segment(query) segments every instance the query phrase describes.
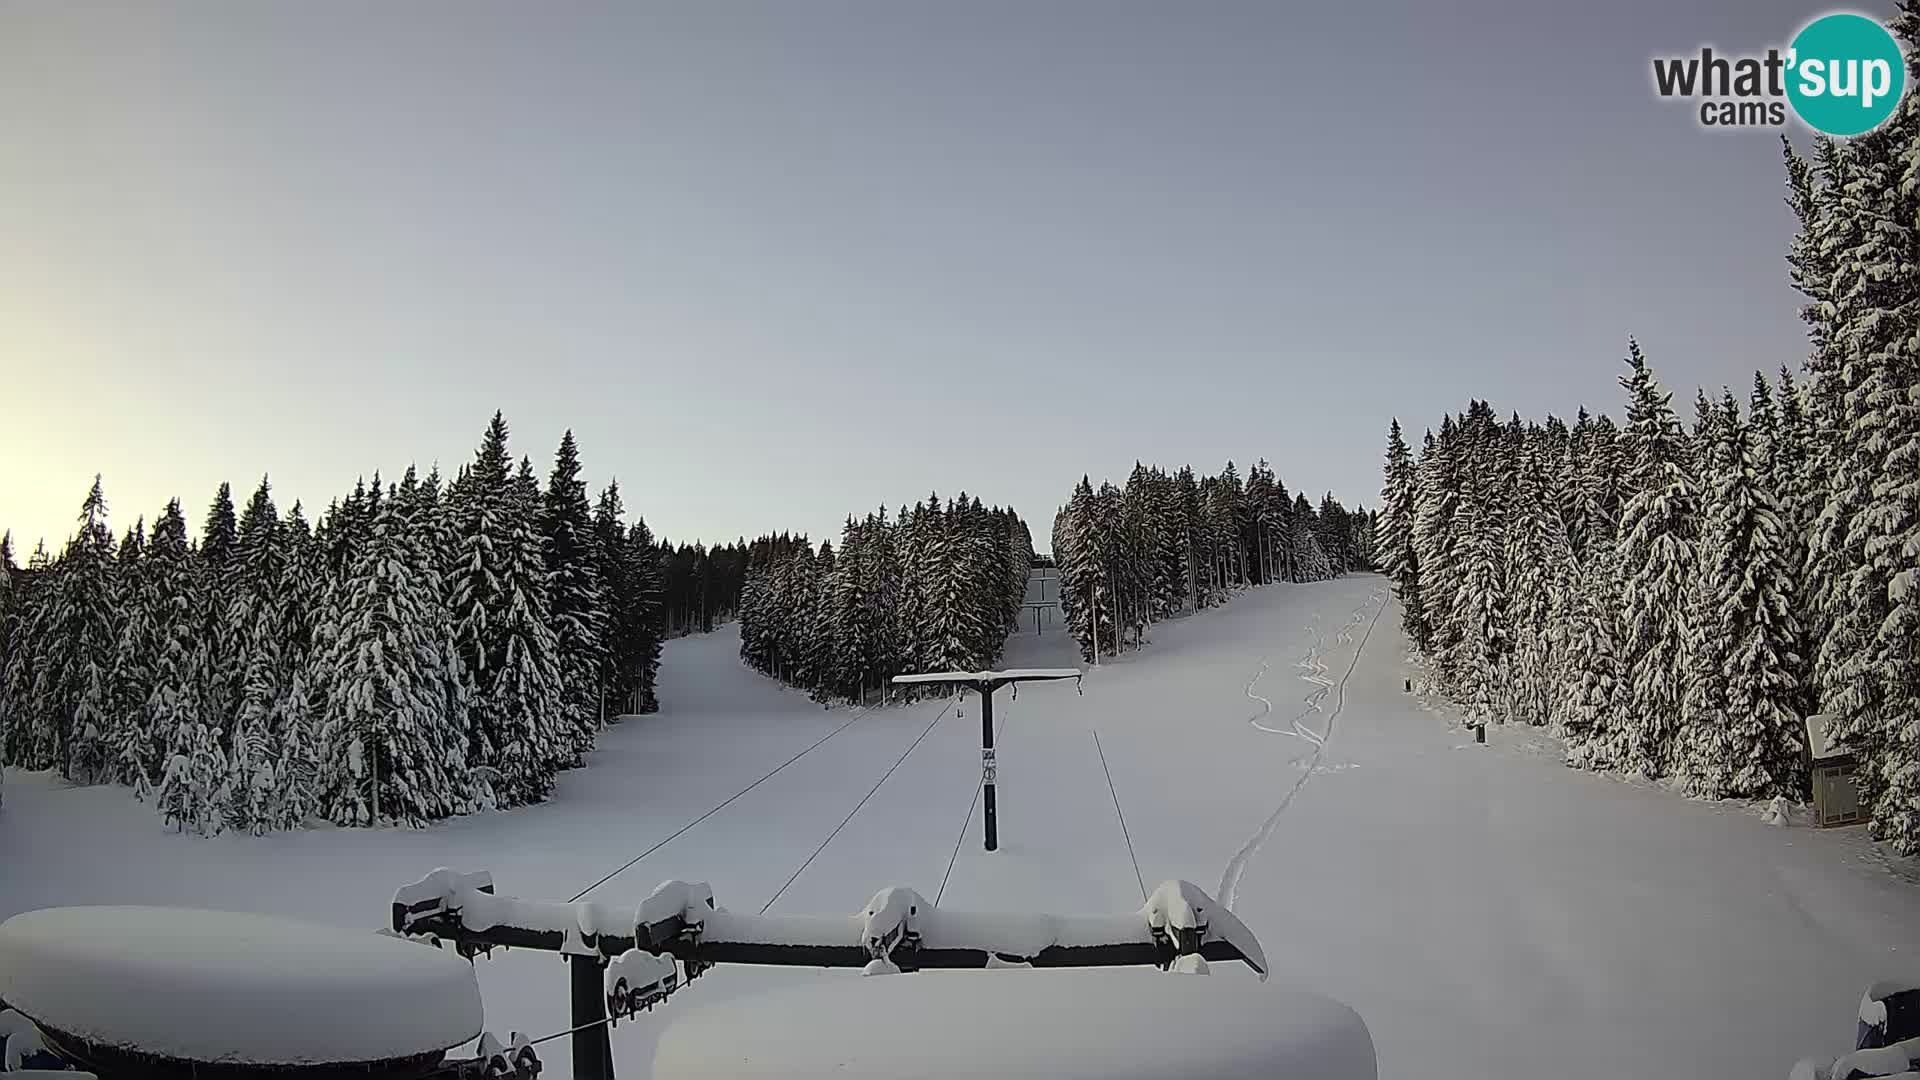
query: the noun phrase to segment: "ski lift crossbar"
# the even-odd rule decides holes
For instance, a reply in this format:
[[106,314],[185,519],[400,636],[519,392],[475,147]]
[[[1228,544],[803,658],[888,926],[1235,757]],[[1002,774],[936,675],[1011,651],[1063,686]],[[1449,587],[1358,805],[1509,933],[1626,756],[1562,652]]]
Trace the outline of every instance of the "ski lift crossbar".
[[761,915],[730,912],[715,905],[709,885],[666,881],[635,908],[623,909],[604,903],[534,901],[496,895],[488,873],[461,874],[442,868],[394,893],[391,933],[431,944],[449,943],[468,960],[502,946],[559,952],[569,958],[573,1073],[578,1080],[611,1080],[614,1072],[606,1022],[650,1008],[715,964],[865,969],[868,975],[946,969],[1153,966],[1164,970],[1204,971],[1207,962],[1242,961],[1266,979],[1268,964],[1254,935],[1239,919],[1189,882],[1166,881],[1134,912],[1110,915],[1067,915],[942,911],[910,888],[886,888],[853,915]]

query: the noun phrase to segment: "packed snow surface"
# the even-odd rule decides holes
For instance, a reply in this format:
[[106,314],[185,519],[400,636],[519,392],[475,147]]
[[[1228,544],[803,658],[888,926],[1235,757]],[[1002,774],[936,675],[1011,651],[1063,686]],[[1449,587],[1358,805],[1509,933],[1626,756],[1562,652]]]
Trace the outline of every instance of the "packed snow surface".
[[1061,1080],[1165,1080],[1176,1077],[1215,1080],[1375,1080],[1374,1050],[1364,1023],[1348,1006],[1300,989],[1133,969],[1069,969],[1059,971],[918,973],[894,980],[847,980],[686,1008],[665,1033],[653,1061],[656,1080],[749,1078],[872,1080],[1045,1077]]
[[[1370,1029],[1382,1076],[1453,1080],[1784,1077],[1797,1059],[1851,1046],[1862,990],[1877,980],[1920,977],[1920,886],[1895,874],[1859,830],[1769,826],[1752,807],[1694,802],[1657,788],[1563,768],[1557,744],[1535,729],[1492,726],[1480,747],[1450,711],[1401,689],[1411,670],[1393,604],[1369,627],[1341,632],[1384,582],[1357,575],[1324,583],[1253,590],[1218,610],[1155,626],[1152,646],[1089,667],[1083,684],[1034,682],[996,699],[999,852],[981,851],[979,721],[950,714],[901,762],[946,702],[867,711],[828,709],[741,668],[737,637],[725,632],[666,645],[659,715],[630,718],[604,733],[586,768],[562,774],[551,803],[417,831],[325,829],[257,838],[177,836],[121,788],[69,788],[42,775],[10,771],[0,821],[0,916],[53,905],[116,903],[241,908],[367,931],[387,925],[392,893],[438,867],[491,871],[500,895],[563,902],[721,804],[845,723],[845,730],[582,898],[629,911],[666,879],[710,883],[719,906],[754,914],[786,885],[775,913],[818,914],[854,937],[863,906],[881,889],[903,885],[951,912],[1034,914],[1135,916],[1152,884],[1176,878],[1212,886],[1307,772],[1310,776],[1241,867],[1233,910],[1258,938],[1275,978],[1263,986],[1243,964],[1213,964],[1211,976],[1140,975],[1262,990],[1299,985],[1353,1006]],[[885,991],[936,980],[1053,977],[1056,971],[923,972],[861,981],[858,971],[717,968],[611,1036],[622,1080],[645,1078],[657,1039],[676,1016],[750,992],[855,979]],[[478,961],[489,1029],[546,1035],[568,1027],[566,967],[557,956],[516,950]],[[1037,637],[1027,620],[1003,666],[1062,669],[1079,663],[1054,621]],[[1322,732],[1344,689],[1344,704],[1323,746],[1258,730],[1248,718]],[[1092,734],[1096,725],[1140,867],[1136,875]],[[550,1080],[568,1076],[563,1038],[539,1046]],[[898,769],[849,821],[848,814],[897,761]]]
[[0,922],[0,998],[44,1028],[102,1044],[203,1063],[287,1064],[372,1062],[445,1050],[478,1037],[483,1023],[479,989],[469,965],[453,955],[403,940],[270,916],[179,908],[83,906],[33,910]]

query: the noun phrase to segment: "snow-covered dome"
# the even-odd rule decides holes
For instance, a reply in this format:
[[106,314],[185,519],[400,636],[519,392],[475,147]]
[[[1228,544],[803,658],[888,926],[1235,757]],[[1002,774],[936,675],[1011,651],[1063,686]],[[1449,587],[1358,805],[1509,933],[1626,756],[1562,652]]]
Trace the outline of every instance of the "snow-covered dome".
[[470,964],[453,955],[411,941],[267,916],[186,909],[100,906],[56,908],[25,912],[0,923],[0,998],[55,1037],[66,1036],[104,1048],[197,1063],[302,1065],[386,1062],[440,1053],[479,1036],[483,1019],[480,991]]
[[933,971],[865,978],[826,977],[804,986],[691,1007],[689,1002],[660,1037],[653,1064],[653,1080],[778,1077],[782,1080],[881,1080],[1031,1077],[1088,1080],[1183,1077],[1192,1080],[1377,1080],[1375,1057],[1368,1029],[1352,1008],[1318,994],[1243,978],[1171,974],[1137,969],[1066,969],[1026,971]]

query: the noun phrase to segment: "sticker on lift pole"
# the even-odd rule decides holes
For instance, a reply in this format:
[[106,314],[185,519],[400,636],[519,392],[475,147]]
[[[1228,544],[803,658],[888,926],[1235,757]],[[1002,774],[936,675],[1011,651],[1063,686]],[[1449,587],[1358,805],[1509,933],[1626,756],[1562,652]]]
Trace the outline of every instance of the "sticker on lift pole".
[[982,758],[983,783],[994,783],[997,770],[996,765],[995,750],[991,748],[983,748],[981,752]]

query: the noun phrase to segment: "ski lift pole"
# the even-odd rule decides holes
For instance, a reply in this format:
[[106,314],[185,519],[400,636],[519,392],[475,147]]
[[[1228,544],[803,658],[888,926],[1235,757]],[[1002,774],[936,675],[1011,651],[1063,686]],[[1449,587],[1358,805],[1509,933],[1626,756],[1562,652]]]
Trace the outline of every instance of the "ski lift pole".
[[997,760],[994,740],[993,695],[1002,686],[1027,681],[1075,680],[1077,684],[1083,673],[1077,669],[1024,669],[1005,671],[931,673],[896,676],[892,681],[896,684],[933,684],[956,685],[976,691],[981,698],[982,742],[982,772],[985,851],[992,852],[998,849],[996,789]]
[[982,742],[982,764],[984,847],[989,853],[998,849],[997,825],[996,784],[997,768],[994,743],[993,686],[976,684],[981,700]]

